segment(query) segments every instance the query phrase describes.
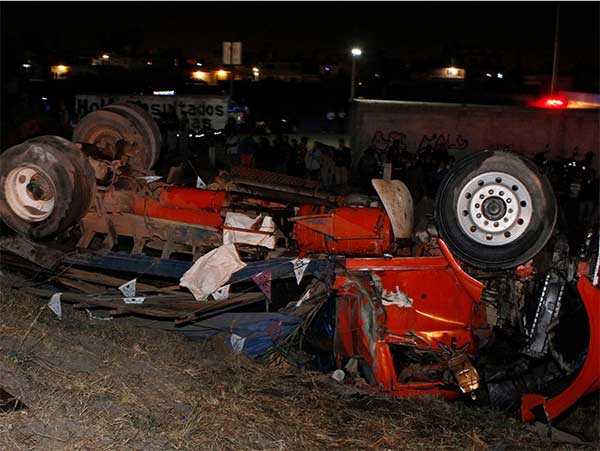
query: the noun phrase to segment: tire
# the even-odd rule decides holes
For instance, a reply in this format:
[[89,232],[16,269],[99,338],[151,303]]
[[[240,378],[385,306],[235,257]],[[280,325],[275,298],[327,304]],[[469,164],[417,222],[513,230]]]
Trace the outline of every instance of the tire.
[[127,142],[134,146],[133,154],[128,163],[131,168],[142,172],[149,171],[157,160],[160,152],[161,142],[160,132],[156,123],[149,113],[136,105],[128,103],[109,105],[102,109],[90,113],[83,118],[75,128],[73,135],[73,141],[80,143],[93,144],[103,150],[108,159],[116,159],[121,157],[113,153],[114,146],[121,141]]
[[36,239],[42,239],[51,237],[73,225],[87,212],[95,191],[95,176],[92,168],[84,154],[79,150],[78,146],[65,139],[55,136],[41,136],[12,147],[0,155],[0,217],[6,225],[21,235]]
[[506,151],[483,151],[465,158],[454,166],[441,183],[437,193],[435,205],[435,221],[440,234],[455,255],[466,263],[478,268],[488,270],[499,270],[512,268],[528,261],[540,252],[551,236],[556,222],[557,208],[555,196],[547,178],[539,172],[533,162],[521,156]]
[[145,139],[150,159],[150,166],[148,169],[152,168],[157,161],[159,156],[162,144],[162,139],[160,130],[155,120],[148,112],[138,105],[131,103],[125,103],[121,104],[115,104],[109,105],[104,109],[111,111],[118,112],[130,120],[140,132]]

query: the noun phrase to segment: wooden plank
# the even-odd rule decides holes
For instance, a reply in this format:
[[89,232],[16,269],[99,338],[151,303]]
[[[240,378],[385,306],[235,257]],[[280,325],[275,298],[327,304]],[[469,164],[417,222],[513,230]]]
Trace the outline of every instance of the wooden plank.
[[150,276],[173,278],[179,279],[191,266],[191,262],[180,261],[176,260],[164,260],[144,255],[131,256],[130,254],[110,252],[104,255],[100,255],[82,252],[77,254],[66,257],[64,261],[65,263],[109,270],[120,271],[128,273],[142,274]]
[[[199,315],[203,317],[242,306],[264,300],[264,295],[260,293],[252,293],[232,294],[231,298],[223,301],[215,301],[199,302],[194,300],[191,294],[147,296],[143,304],[125,304],[122,296],[112,295],[107,296],[92,294],[63,293],[60,299],[64,302],[76,304],[78,309],[92,306],[108,308],[117,312],[128,312],[152,316],[183,319]],[[50,290],[35,288],[28,288],[23,290],[38,296],[48,298],[56,292]]]
[[214,316],[233,310],[242,306],[252,305],[260,302],[264,302],[265,298],[264,295],[256,298],[252,300],[247,300],[244,302],[238,304],[227,306],[207,312],[197,311],[191,315],[185,318],[175,321],[175,324],[179,325],[182,324],[208,318]]
[[[129,281],[129,280],[107,275],[97,272],[92,272],[74,268],[69,268],[64,274],[65,277],[73,278],[84,281],[91,282],[111,287],[117,288],[125,283]],[[138,291],[143,292],[172,292],[174,288],[172,287],[162,288],[149,284],[137,281],[136,284]]]
[[76,281],[69,278],[63,277],[58,277],[57,280],[62,284],[70,288],[73,288],[80,291],[84,293],[92,294],[97,293],[101,293],[106,290],[105,287],[84,282],[80,281]]

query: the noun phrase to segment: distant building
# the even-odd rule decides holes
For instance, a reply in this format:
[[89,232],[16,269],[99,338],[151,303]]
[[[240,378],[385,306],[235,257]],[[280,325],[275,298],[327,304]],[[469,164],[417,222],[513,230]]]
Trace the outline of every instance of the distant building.
[[260,71],[260,78],[263,80],[276,80],[290,82],[300,82],[303,78],[302,63],[291,61],[282,61],[278,62],[272,61],[267,62],[263,62],[256,64]]

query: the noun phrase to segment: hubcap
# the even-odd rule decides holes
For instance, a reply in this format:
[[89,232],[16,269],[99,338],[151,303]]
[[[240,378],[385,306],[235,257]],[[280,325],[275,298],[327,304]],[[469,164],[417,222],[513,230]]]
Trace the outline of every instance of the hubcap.
[[28,165],[15,168],[10,171],[5,179],[4,186],[5,195],[8,205],[17,216],[29,222],[40,222],[47,218],[54,211],[56,190],[54,185],[47,173],[37,166],[33,165]]
[[483,202],[481,207],[483,214],[487,219],[496,221],[504,217],[506,213],[507,209],[506,204],[502,198],[498,197],[487,197]]
[[511,175],[501,172],[488,172],[479,175],[467,184],[461,191],[457,205],[457,213],[459,220],[459,224],[464,233],[477,242],[490,246],[499,246],[507,244],[519,238],[526,230],[531,220],[532,214],[532,203],[530,194],[523,183]]

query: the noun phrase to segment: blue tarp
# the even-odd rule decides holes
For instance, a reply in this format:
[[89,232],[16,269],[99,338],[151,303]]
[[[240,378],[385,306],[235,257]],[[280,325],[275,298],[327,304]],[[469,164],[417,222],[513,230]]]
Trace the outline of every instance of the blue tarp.
[[303,322],[303,318],[288,314],[265,312],[245,313],[225,313],[209,319],[195,323],[190,327],[182,328],[183,334],[192,339],[205,339],[213,337],[219,334],[223,334],[227,345],[233,350],[244,354],[250,357],[260,356],[279,344]]
[[[144,255],[137,255],[133,256],[125,253],[111,252],[101,255],[85,252],[81,252],[64,258],[64,263],[69,264],[141,274],[148,276],[155,276],[179,279],[191,266],[191,262],[161,259]],[[229,283],[235,283],[249,279],[253,275],[266,270],[271,270],[273,280],[280,278],[295,278],[291,258],[279,258],[270,260],[247,262],[247,266],[233,274]],[[311,260],[306,270],[305,275],[320,273],[326,269],[329,262],[325,260]]]

